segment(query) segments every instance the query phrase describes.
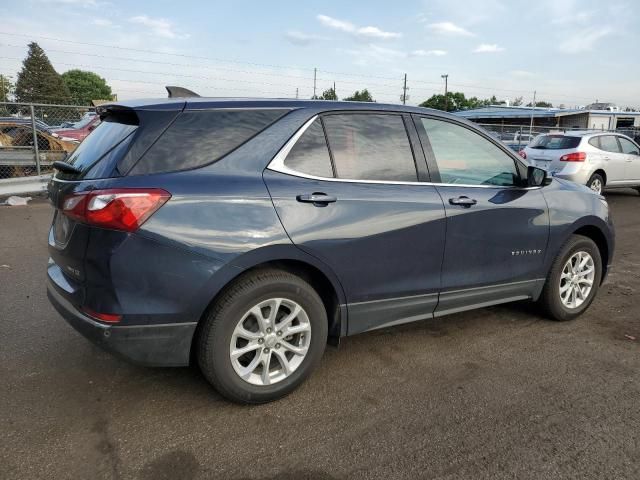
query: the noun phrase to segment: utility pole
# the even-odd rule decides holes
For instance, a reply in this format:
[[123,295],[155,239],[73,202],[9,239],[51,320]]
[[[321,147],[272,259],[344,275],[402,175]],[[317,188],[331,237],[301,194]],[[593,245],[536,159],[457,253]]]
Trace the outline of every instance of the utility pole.
[[316,93],[316,88],[317,72],[317,68],[314,68],[314,77],[313,94],[313,99],[315,99],[317,98]]
[[536,106],[536,91],[534,91],[532,107],[531,115],[530,128],[529,133],[530,137],[528,138],[531,138],[534,122],[534,114]]
[[405,72],[404,77],[403,91],[402,102],[404,106],[406,104],[407,94],[407,75]]
[[296,89],[296,94],[295,98],[298,99],[299,97],[299,90],[297,86]]
[[333,85],[333,90],[334,96],[336,97],[336,101],[338,99],[336,91],[336,85],[334,80]]
[[442,77],[445,81],[445,92],[444,96],[445,102],[445,112],[448,111],[448,95],[447,97],[448,91],[448,74],[443,74],[445,75],[441,75],[441,79]]

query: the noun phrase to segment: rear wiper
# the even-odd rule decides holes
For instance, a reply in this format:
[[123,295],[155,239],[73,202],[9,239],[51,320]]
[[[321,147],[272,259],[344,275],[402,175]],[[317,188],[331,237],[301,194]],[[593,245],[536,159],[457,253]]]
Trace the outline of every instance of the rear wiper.
[[59,170],[66,173],[77,174],[83,173],[82,172],[82,171],[76,167],[71,164],[61,161],[54,161],[52,165],[55,169]]

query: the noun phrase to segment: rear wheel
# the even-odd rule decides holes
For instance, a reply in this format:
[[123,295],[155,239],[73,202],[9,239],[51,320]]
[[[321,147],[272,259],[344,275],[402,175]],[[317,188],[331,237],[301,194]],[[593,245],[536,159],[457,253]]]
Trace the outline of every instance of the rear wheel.
[[271,401],[290,393],[309,376],[321,359],[327,339],[327,315],[321,299],[312,287],[299,277],[279,270],[264,270],[242,276],[227,289],[204,320],[199,336],[198,361],[204,375],[221,394],[230,400],[242,403],[261,403]]
[[586,184],[590,189],[599,194],[602,194],[604,188],[605,182],[603,177],[599,173],[594,173],[590,178]]
[[582,314],[590,305],[597,293],[602,275],[602,262],[598,248],[590,238],[574,234],[565,244],[556,258],[547,279],[539,302],[550,318],[560,321],[570,320]]

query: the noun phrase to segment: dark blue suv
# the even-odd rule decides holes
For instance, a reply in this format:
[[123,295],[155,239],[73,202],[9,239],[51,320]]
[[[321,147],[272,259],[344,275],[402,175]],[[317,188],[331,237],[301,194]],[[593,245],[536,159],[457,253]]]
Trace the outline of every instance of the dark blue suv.
[[475,125],[439,111],[393,105],[321,101],[186,99],[171,99],[105,105],[98,110],[103,122],[56,171],[48,190],[56,211],[49,237],[48,294],[53,305],[73,327],[102,347],[143,365],[182,366],[196,360],[209,381],[228,399],[256,404],[283,396],[300,384],[317,365],[327,343],[348,335],[505,302],[529,299],[537,302],[552,320],[568,320],[584,312],[593,300],[612,260],[615,239],[607,201],[587,188],[545,176]]

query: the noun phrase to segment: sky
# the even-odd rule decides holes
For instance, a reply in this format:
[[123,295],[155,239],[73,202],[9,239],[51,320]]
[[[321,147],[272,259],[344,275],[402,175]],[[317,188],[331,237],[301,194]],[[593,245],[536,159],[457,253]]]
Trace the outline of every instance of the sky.
[[633,0],[485,0],[321,1],[209,1],[27,0],[17,1],[1,0],[4,21],[0,22],[0,74],[16,77],[30,41],[39,42],[59,73],[75,68],[95,71],[109,82],[119,99],[165,97],[164,85],[180,85],[207,96],[305,97],[313,96],[314,68],[318,94],[335,84],[338,96],[342,98],[366,87],[379,102],[399,103],[406,73],[410,104],[418,104],[444,89],[443,75],[448,74],[449,90],[483,98],[494,95],[501,100],[523,97],[526,104],[534,97],[569,107],[585,105],[597,100],[640,108],[640,63],[638,59],[640,2]]

